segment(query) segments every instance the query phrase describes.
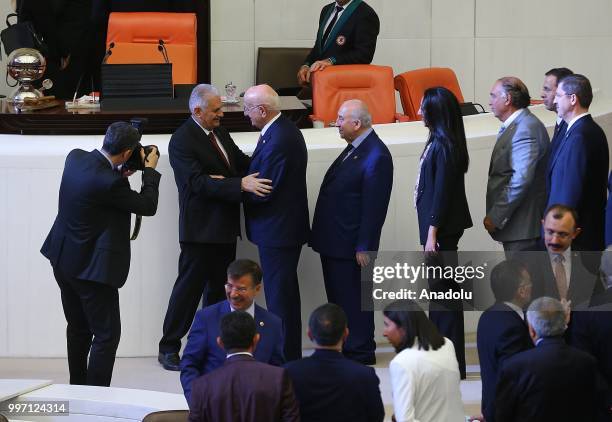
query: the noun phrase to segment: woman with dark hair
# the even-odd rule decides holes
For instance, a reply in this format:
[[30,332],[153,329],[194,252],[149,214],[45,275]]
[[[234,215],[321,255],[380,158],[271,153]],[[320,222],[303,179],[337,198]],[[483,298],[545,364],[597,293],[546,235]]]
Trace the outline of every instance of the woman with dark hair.
[[[464,177],[469,165],[469,159],[463,122],[458,101],[452,92],[442,86],[425,90],[420,109],[424,124],[429,130],[429,136],[419,162],[417,182],[414,193],[414,200],[417,211],[421,244],[428,253],[442,251],[445,253],[428,257],[437,260],[439,265],[456,266],[458,243],[465,229],[473,226],[465,192]],[[442,334],[450,338],[455,345],[461,376],[465,379],[464,322],[461,300],[439,302],[434,300],[430,306],[430,318]],[[430,280],[431,291],[456,291],[460,286],[453,280]]]
[[465,420],[460,390],[460,375],[453,344],[449,339],[441,336],[435,326],[427,317],[424,311],[415,302],[408,300],[389,304],[384,311],[384,335],[390,342],[398,353],[390,363],[390,375],[392,390],[395,422],[417,421],[421,422],[454,421],[460,422]]

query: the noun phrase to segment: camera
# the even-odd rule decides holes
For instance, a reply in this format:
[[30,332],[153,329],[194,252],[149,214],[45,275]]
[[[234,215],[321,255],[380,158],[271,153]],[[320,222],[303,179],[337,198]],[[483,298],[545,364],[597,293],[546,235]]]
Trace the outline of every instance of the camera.
[[[122,168],[131,171],[136,171],[138,170],[143,171],[145,167],[145,162],[146,158],[151,152],[154,148],[157,149],[157,155],[159,158],[159,150],[155,145],[151,145],[143,146],[139,141],[134,149],[132,154],[128,160],[124,163]],[[139,137],[142,136],[144,127],[148,122],[148,118],[134,118],[130,120],[130,124],[137,129],[139,133]],[[144,150],[144,154],[145,158],[141,160],[141,150]]]

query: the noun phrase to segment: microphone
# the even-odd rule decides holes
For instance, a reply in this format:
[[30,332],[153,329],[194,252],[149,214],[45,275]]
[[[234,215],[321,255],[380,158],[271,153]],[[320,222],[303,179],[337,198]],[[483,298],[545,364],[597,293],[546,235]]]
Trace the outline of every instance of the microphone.
[[159,39],[158,44],[158,49],[162,54],[164,58],[166,64],[170,63],[168,53],[163,40],[161,39]]
[[112,41],[109,45],[109,47],[105,54],[101,63],[102,64],[106,64],[106,63],[108,59],[112,54],[112,49],[113,49],[115,45]]

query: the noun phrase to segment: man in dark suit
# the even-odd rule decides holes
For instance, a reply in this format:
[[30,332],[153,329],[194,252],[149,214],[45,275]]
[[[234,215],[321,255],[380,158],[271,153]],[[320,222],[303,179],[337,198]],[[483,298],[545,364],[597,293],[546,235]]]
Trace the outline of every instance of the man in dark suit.
[[181,347],[181,339],[188,331],[201,298],[204,306],[211,305],[225,299],[224,287],[228,265],[236,258],[236,239],[240,234],[240,204],[244,190],[264,197],[269,191],[269,180],[258,179],[256,174],[244,176],[249,165],[249,159],[236,145],[227,131],[219,125],[223,116],[221,99],[216,88],[202,83],[193,89],[189,101],[191,115],[171,137],[169,145],[169,156],[178,190],[179,206],[179,239],[181,250],[179,261],[179,272],[170,297],[163,327],[163,335],[159,344],[159,361],[167,370],[180,370],[178,353]]
[[516,261],[511,260],[501,262],[494,267],[490,276],[491,286],[496,302],[483,313],[479,320],[477,330],[477,345],[482,383],[482,414],[487,422],[493,422],[495,413],[494,407],[495,391],[502,363],[508,358],[518,353],[529,349],[533,346],[524,317],[524,308],[530,303],[532,286],[530,277],[525,266]]
[[301,310],[297,268],[302,247],[309,235],[309,219],[306,182],[307,150],[302,133],[294,124],[280,113],[280,99],[275,91],[267,85],[260,85],[249,88],[244,95],[244,114],[250,118],[252,125],[261,130],[260,137],[252,157],[248,173],[257,173],[262,177],[273,181],[270,195],[262,196],[248,194],[245,200],[245,211],[246,231],[249,240],[258,246],[259,256],[265,277],[264,286],[267,307],[273,313],[281,318],[284,324],[285,356],[288,361],[301,358]]
[[502,242],[505,251],[538,250],[540,235],[540,222],[546,201],[545,174],[548,156],[549,138],[543,123],[527,109],[530,97],[527,87],[516,77],[504,77],[495,82],[490,94],[490,104],[492,112],[502,123],[501,129],[491,155],[486,196],[486,215],[484,219],[484,226],[494,240]]
[[230,264],[227,270],[227,282],[225,286],[227,300],[207,307],[197,312],[189,334],[186,346],[181,361],[181,382],[187,402],[190,402],[191,385],[194,379],[223,365],[225,358],[225,353],[218,345],[216,340],[219,335],[219,323],[223,316],[234,311],[245,311],[255,319],[260,340],[254,354],[256,360],[278,366],[284,363],[282,348],[283,344],[282,333],[282,323],[279,318],[256,304],[254,300],[261,290],[262,273],[260,267],[255,262],[248,260],[236,260]]
[[229,422],[233,421],[250,422],[300,422],[300,416],[291,381],[286,370],[257,361],[253,355],[261,336],[256,331],[255,320],[246,312],[238,310],[227,314],[221,319],[219,336],[216,341],[227,353],[226,359],[222,367],[200,377],[194,381],[191,397],[189,420],[193,422]]
[[[366,104],[358,100],[349,100],[340,107],[336,123],[341,137],[349,144],[327,171],[321,186],[314,217],[310,246],[320,254],[326,291],[328,300],[341,306],[347,314],[350,333],[343,349],[346,357],[367,364],[375,364],[374,319],[372,311],[362,311],[361,292],[369,289],[373,262],[367,254],[378,250],[382,228],[385,220],[393,182],[393,164],[390,152],[371,127],[371,118]],[[362,285],[362,271],[370,275],[365,277],[366,284]]]
[[548,176],[550,180],[550,190],[547,207],[553,204],[562,204],[575,209],[580,219],[579,224],[582,228],[582,234],[574,242],[573,249],[583,251],[601,251],[605,248],[604,243],[605,213],[607,185],[609,165],[608,145],[605,133],[588,112],[593,96],[589,80],[584,75],[574,74],[565,77],[558,86],[555,99],[558,113],[568,125],[566,135],[560,140],[555,154],[551,159],[551,164]]
[[344,357],[342,353],[342,346],[348,335],[346,315],[340,306],[328,303],[315,309],[310,316],[309,323],[308,336],[315,344],[315,352],[310,357],[288,363],[286,367],[295,389],[296,396],[300,405],[301,422],[329,421],[345,422],[375,422],[384,420],[384,409],[379,388],[379,380],[374,370]]
[[596,267],[591,269],[593,258],[591,253],[572,250],[576,240],[581,236],[581,228],[577,226],[578,216],[574,210],[563,205],[556,204],[547,209],[542,223],[546,253],[536,253],[530,255],[530,272],[532,276],[533,288],[533,297],[549,296],[564,301],[570,301],[573,307],[579,304],[589,301],[592,295],[598,291],[598,286],[596,282]]
[[599,388],[599,377],[595,359],[586,353],[568,346],[562,338],[566,327],[566,309],[558,300],[546,297],[535,300],[529,307],[527,314],[530,335],[536,347],[508,358],[502,366],[496,393],[495,406],[495,418],[496,422],[513,421],[537,422],[544,421],[573,421],[577,420],[592,421],[596,420],[603,393]]
[[298,82],[302,85],[307,85],[310,81],[311,73],[322,70],[331,65],[352,64],[370,64],[373,58],[380,26],[379,18],[374,10],[366,3],[361,0],[336,0],[337,1],[324,6],[320,14],[319,25],[315,43],[304,63],[298,72]]
[[581,307],[572,313],[568,341],[570,345],[578,348],[592,355],[597,361],[599,370],[605,380],[607,388],[607,419],[601,419],[608,421],[612,418],[612,300],[612,248],[609,247],[604,253],[601,261],[600,276],[605,288],[604,292],[594,297],[589,306]]
[[[563,78],[574,73],[568,68],[563,67],[561,68],[554,68],[545,73],[545,77],[541,93],[541,98],[546,109],[553,112],[557,115],[555,126],[551,140],[549,156],[547,166],[547,175],[550,170],[551,158],[556,152],[560,139],[563,139],[567,128],[567,124],[557,113],[557,109],[554,100],[558,84]],[[547,196],[550,191],[549,180],[547,176],[547,184],[546,188]]]
[[605,216],[606,220],[605,225],[605,241],[606,247],[612,244],[612,171],[609,176],[608,183],[608,198],[606,208],[606,212]]
[[89,152],[78,149],[72,150],[67,157],[60,187],[58,213],[52,228],[41,249],[41,253],[50,260],[56,280],[60,288],[63,308],[68,325],[66,333],[70,376],[70,384],[110,386],[116,351],[119,343],[121,329],[118,290],[126,281],[130,263],[130,218],[132,213],[147,216],[155,215],[157,209],[160,174],[155,169],[158,159],[156,147],[145,159],[143,151],[140,158],[144,160],[143,185],[140,193],[131,190],[126,176],[118,168],[129,159],[140,139],[138,130],[125,122],[117,122],[110,125],[104,138],[102,149]]

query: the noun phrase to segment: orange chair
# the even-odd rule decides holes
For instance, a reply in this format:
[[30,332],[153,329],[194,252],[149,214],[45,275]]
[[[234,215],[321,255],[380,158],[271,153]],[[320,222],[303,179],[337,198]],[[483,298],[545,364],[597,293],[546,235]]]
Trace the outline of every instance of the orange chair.
[[352,99],[360,99],[367,104],[372,116],[372,123],[377,124],[408,120],[403,115],[396,113],[395,93],[393,86],[393,72],[391,67],[387,66],[367,65],[360,64],[358,65],[340,65],[328,67],[322,71],[314,72],[312,81],[313,113],[310,117],[312,121],[322,121],[326,127],[336,120],[338,109],[344,101]]
[[111,55],[106,62],[110,64],[137,64],[164,63],[164,57],[158,49],[159,39],[163,40],[172,66],[173,84],[192,84],[197,82],[197,52],[196,15],[192,13],[131,12],[112,12],[109,18],[106,44],[108,49],[111,42],[115,44]]
[[418,112],[425,90],[431,87],[444,87],[450,90],[456,96],[459,103],[463,103],[464,99],[456,76],[453,70],[449,68],[441,68],[431,67],[405,72],[396,76],[394,80],[395,89],[399,92],[404,114],[412,121],[422,119]]

